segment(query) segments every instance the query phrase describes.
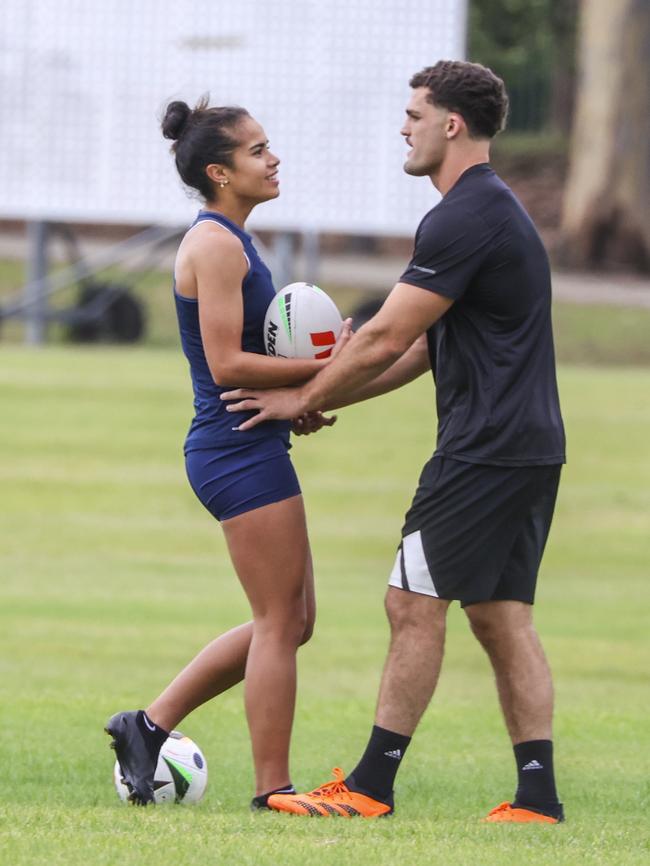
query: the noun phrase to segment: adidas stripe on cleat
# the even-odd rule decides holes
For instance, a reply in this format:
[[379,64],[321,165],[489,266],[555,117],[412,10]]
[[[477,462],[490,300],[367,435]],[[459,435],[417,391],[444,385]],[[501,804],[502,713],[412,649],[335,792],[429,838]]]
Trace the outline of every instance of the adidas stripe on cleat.
[[393,814],[393,803],[376,800],[365,794],[351,790],[346,784],[344,771],[336,767],[333,772],[335,779],[310,792],[291,795],[274,794],[268,798],[268,807],[277,811],[312,817],[361,817],[370,818]]
[[511,806],[512,804],[505,802],[494,808],[490,812],[483,820],[483,822],[496,823],[537,823],[556,824],[561,822],[565,819],[561,805],[560,807],[560,815],[556,817],[529,809]]

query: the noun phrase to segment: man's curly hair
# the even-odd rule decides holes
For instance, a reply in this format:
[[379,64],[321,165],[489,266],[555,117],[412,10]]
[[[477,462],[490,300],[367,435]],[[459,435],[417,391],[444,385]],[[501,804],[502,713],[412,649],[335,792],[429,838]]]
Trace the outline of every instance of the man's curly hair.
[[508,98],[503,81],[488,68],[476,63],[444,60],[415,74],[409,81],[411,88],[427,87],[429,91],[427,98],[432,104],[460,114],[465,121],[471,138],[492,138],[505,127],[508,109]]

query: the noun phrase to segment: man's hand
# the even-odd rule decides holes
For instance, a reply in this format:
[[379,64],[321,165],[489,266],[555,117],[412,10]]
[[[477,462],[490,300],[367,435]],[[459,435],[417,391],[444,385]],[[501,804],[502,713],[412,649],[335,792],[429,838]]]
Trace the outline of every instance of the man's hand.
[[235,428],[242,431],[251,429],[263,422],[278,419],[291,420],[305,414],[306,410],[300,388],[280,388],[269,390],[255,390],[242,388],[224,392],[220,395],[222,400],[236,400],[240,402],[230,403],[226,406],[226,411],[231,412],[254,411],[258,413]]
[[331,361],[336,357],[349,341],[353,334],[352,327],[352,318],[346,318],[343,322],[337,341],[332,351],[330,358]]
[[292,432],[296,435],[309,435],[318,431],[325,427],[331,427],[337,422],[337,415],[327,416],[319,411],[311,411],[293,419],[292,424]]

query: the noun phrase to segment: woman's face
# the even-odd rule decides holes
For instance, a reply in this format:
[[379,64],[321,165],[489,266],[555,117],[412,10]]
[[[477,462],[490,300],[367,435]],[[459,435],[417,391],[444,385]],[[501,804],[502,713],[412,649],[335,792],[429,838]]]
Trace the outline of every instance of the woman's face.
[[278,165],[280,161],[270,150],[266,135],[261,125],[248,115],[242,119],[235,131],[239,144],[232,156],[232,167],[223,169],[230,184],[230,192],[237,196],[252,202],[259,203],[275,198],[279,195]]

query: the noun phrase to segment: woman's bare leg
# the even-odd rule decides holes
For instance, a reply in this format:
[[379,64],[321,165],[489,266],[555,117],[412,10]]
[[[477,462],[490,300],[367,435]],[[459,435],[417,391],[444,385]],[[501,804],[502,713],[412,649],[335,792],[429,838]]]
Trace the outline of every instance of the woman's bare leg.
[[310,625],[309,621],[313,606],[313,596],[305,582],[305,564],[309,562],[309,549],[302,497],[297,496],[244,514],[223,523],[232,560],[251,605],[253,616],[253,633],[248,653],[245,676],[245,701],[255,766],[257,795],[285,786],[289,781],[289,744],[294,712],[296,684],[296,651]]
[[[253,622],[248,622],[232,629],[211,641],[175,678],[151,704],[146,711],[151,720],[167,731],[174,729],[192,711],[244,679],[247,657],[253,630]],[[315,615],[315,596],[311,555],[308,554],[305,570],[305,603],[307,614],[307,624],[300,643],[305,643],[311,636]]]
[[[223,526],[234,563],[254,610],[258,609],[258,642],[264,646],[264,633],[282,631],[281,645],[293,645],[296,633],[300,631],[298,643],[304,643],[310,637],[315,617],[315,600],[312,563],[307,537],[301,496],[250,512],[224,522]],[[147,709],[148,717],[165,730],[172,730],[191,711],[243,679],[254,631],[254,623],[249,622],[232,629],[215,639],[202,650]],[[266,777],[278,775],[278,759],[267,755],[269,743],[262,745],[261,764],[270,763],[270,769],[258,773],[258,794],[284,785],[288,778],[288,736],[285,746],[272,745],[270,751],[285,752],[281,764],[285,778],[277,784],[267,785]],[[265,743],[266,733],[254,737],[252,732],[258,730],[257,686],[251,684],[247,689],[247,709],[253,742],[254,757],[258,765],[256,740]],[[296,604],[293,584],[296,565],[304,551],[300,588],[300,602]],[[292,660],[289,664],[289,678],[293,683],[294,694],[287,709],[292,721],[295,696],[295,646]],[[259,677],[259,666],[254,662],[251,670],[254,683]],[[286,718],[279,721],[279,729],[287,731]],[[282,572],[279,583],[274,575],[278,569]],[[285,598],[289,600],[288,612],[283,610]],[[287,618],[293,621],[288,625],[281,625]],[[255,588],[258,583],[262,583],[261,592]],[[288,589],[280,591],[286,582]]]
[[253,629],[252,621],[232,629],[213,640],[187,665],[152,703],[146,711],[150,719],[166,731],[176,728],[185,717],[196,708],[241,681],[244,677],[247,656]]

